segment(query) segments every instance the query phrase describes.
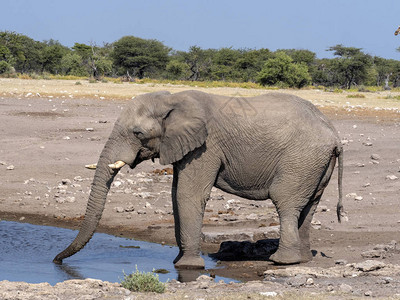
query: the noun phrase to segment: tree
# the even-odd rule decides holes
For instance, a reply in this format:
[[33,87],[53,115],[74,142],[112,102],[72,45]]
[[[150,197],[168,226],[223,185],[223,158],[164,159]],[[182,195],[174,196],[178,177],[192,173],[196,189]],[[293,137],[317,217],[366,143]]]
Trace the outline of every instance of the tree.
[[189,68],[188,64],[176,58],[177,59],[171,59],[167,65],[166,68],[167,74],[167,78],[170,79],[176,80],[180,79],[184,79],[188,76]]
[[271,52],[267,49],[263,48],[264,49],[254,50],[243,49],[240,57],[236,60],[235,64],[235,68],[237,71],[239,76],[238,80],[246,82],[250,81],[251,82],[255,82],[257,79],[257,74],[261,71],[262,67],[265,63],[271,56]]
[[58,41],[51,40],[45,43],[44,41],[45,46],[41,52],[42,72],[45,71],[49,72],[53,74],[59,74],[62,70],[61,61],[64,55],[66,55],[70,50],[66,47],[60,44]]
[[102,49],[94,44],[88,45],[81,43],[75,43],[72,48],[76,54],[80,56],[82,65],[90,76],[97,79],[106,74],[110,74],[112,71],[112,63],[110,45],[105,45]]
[[189,74],[188,80],[197,81],[201,79],[205,79],[208,75],[210,71],[210,67],[212,63],[212,58],[214,50],[210,49],[204,50],[197,46],[191,46],[188,52],[180,52],[185,62],[189,66],[190,72],[190,76]]
[[156,40],[149,40],[131,36],[125,36],[114,43],[114,50],[112,55],[114,64],[118,69],[120,74],[130,74],[139,78],[143,78],[146,73],[156,72],[162,70],[164,70],[169,60],[169,56],[170,48],[167,47],[162,43]]
[[272,85],[281,84],[286,85],[290,87],[295,87],[300,88],[310,84],[311,78],[308,72],[307,66],[303,63],[294,63],[292,58],[286,54],[280,51],[280,52],[275,53],[274,58],[269,59],[264,65],[263,69],[258,73],[258,82],[263,85]]
[[67,54],[62,58],[61,63],[61,67],[63,74],[69,75],[80,76],[88,76],[89,74],[88,72],[84,66],[82,57],[76,53],[72,52]]
[[4,48],[8,49],[6,56],[6,61],[18,72],[40,72],[42,67],[41,56],[41,52],[45,46],[45,44],[40,42],[35,41],[27,36],[18,34],[14,32],[2,31],[0,34],[0,47],[2,47],[2,52],[4,56]]
[[327,51],[333,51],[336,58],[332,59],[329,63],[329,67],[335,74],[336,79],[337,83],[346,88],[349,88],[353,85],[360,85],[367,78],[368,70],[372,65],[372,60],[371,56],[363,53],[360,48],[349,47],[345,47],[342,45],[335,45],[337,46],[330,47]]

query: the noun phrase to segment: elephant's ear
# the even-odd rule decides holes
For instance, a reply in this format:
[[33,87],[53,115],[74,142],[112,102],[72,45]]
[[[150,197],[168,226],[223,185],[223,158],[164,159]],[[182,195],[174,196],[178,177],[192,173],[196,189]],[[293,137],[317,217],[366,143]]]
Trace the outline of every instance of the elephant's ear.
[[172,105],[164,117],[162,123],[162,132],[160,148],[160,163],[164,165],[171,164],[180,160],[191,151],[203,145],[207,137],[206,116],[204,109],[197,100],[187,96],[179,99]]

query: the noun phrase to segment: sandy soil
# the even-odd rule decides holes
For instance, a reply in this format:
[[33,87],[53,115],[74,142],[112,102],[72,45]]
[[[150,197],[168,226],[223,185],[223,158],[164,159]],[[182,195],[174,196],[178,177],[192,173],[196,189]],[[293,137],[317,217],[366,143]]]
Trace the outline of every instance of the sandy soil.
[[[86,164],[95,163],[119,113],[130,98],[139,94],[159,90],[179,91],[190,88],[183,86],[98,83],[75,85],[75,81],[61,81],[0,79],[0,219],[11,220],[72,228],[78,228],[85,210],[89,190],[94,171],[84,168]],[[279,91],[293,93],[311,101],[330,117],[341,136],[345,151],[344,190],[344,204],[350,221],[339,224],[336,219],[335,207],[337,200],[337,172],[335,172],[316,213],[312,235],[313,260],[300,266],[332,268],[338,260],[356,263],[371,259],[379,259],[388,264],[398,264],[400,254],[395,247],[384,251],[374,250],[376,245],[393,245],[393,241],[400,241],[399,227],[400,161],[400,102],[394,98],[398,93],[385,92],[377,93],[362,93],[366,98],[347,98],[349,93],[336,94],[317,90]],[[154,171],[164,167],[150,161],[141,164],[134,171],[124,167],[112,187],[100,225],[99,231],[156,242],[174,244],[173,221],[170,197],[171,175]],[[205,238],[202,249],[209,253],[218,252],[221,240],[250,240],[254,242],[276,237],[277,216],[270,201],[256,202],[243,199],[213,188],[212,197],[207,205],[203,230]],[[245,280],[262,280],[266,269],[274,269],[270,262],[251,256],[242,257],[245,261],[221,261],[225,268],[213,270],[214,274]],[[269,91],[226,88],[209,88],[207,92],[236,96],[251,96]],[[392,286],[380,294],[388,296],[394,294]],[[399,277],[395,290],[400,293]]]

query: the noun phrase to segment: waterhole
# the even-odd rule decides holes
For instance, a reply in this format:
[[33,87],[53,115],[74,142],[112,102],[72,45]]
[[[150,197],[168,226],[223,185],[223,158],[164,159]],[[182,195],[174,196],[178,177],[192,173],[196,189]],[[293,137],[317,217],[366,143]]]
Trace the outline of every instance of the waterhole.
[[[77,235],[78,231],[53,227],[6,221],[0,221],[0,280],[23,281],[30,283],[48,282],[53,285],[64,280],[92,278],[114,282],[119,282],[123,277],[123,273],[129,274],[137,270],[147,272],[159,269],[163,271],[159,276],[160,280],[164,282],[174,279],[182,281],[190,281],[207,272],[191,271],[180,273],[175,269],[172,262],[178,253],[178,248],[164,245],[128,239],[100,233],[95,233],[92,239],[81,251],[69,258],[65,259],[62,265],[57,265],[52,262],[53,258],[68,245]],[[206,269],[214,268],[217,263],[207,256],[203,255],[206,265]],[[222,280],[229,282],[234,280],[226,278],[216,277],[215,281]]]

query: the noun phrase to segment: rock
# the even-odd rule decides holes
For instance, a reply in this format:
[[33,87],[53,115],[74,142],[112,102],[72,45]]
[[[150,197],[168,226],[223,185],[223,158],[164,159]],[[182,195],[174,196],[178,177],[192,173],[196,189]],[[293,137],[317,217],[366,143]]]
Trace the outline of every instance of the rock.
[[139,192],[141,193],[137,193],[136,195],[143,199],[145,199],[154,198],[154,197],[151,193],[147,192]]
[[388,175],[387,174],[386,179],[391,180],[396,180],[399,178],[397,176],[393,175]]
[[347,196],[345,197],[349,198],[353,198],[353,199],[358,196],[357,195],[356,193],[350,193],[345,195]]
[[61,182],[63,185],[71,184],[71,180],[69,179],[62,179]]
[[139,178],[138,181],[140,183],[152,183],[153,181],[153,179],[149,178]]
[[123,213],[125,211],[123,207],[116,207],[114,208],[117,213]]
[[355,264],[354,267],[354,268],[363,272],[368,272],[380,269],[385,267],[386,265],[386,264],[380,261],[370,260],[368,260],[363,262]]
[[138,210],[137,213],[140,214],[146,214],[146,211],[142,210]]
[[237,221],[239,219],[238,216],[232,215],[225,215],[223,219],[226,221]]
[[5,169],[10,170],[14,170],[15,166],[14,165],[10,165]]
[[69,136],[65,136],[64,135],[63,140],[70,140],[70,137]]
[[323,205],[321,205],[318,207],[318,211],[322,212],[326,212],[329,211],[327,206]]
[[76,198],[72,196],[69,197],[68,198],[67,196],[66,201],[70,203],[74,203],[76,200]]
[[314,284],[314,280],[312,278],[308,278],[306,282],[306,285],[313,285]]
[[94,128],[87,128],[84,130],[89,131],[94,131]]
[[336,260],[335,263],[337,265],[346,265],[348,263],[347,260],[343,259],[338,259],[340,260]]
[[135,209],[134,205],[130,204],[132,205],[129,205],[129,206],[125,208],[125,212],[133,212]]
[[279,238],[280,232],[280,227],[278,224],[277,226],[273,226],[265,227],[263,231],[263,234],[265,238]]
[[356,196],[354,199],[354,200],[359,201],[363,200],[363,197],[361,196]]
[[311,225],[313,228],[318,230],[321,229],[322,225],[322,223],[318,220],[314,219],[311,221]]
[[151,209],[152,207],[152,205],[148,202],[146,202],[144,207],[147,208]]
[[117,180],[115,181],[114,181],[112,185],[114,185],[112,186],[117,188],[121,186],[122,184],[122,182],[118,180]]
[[80,176],[75,176],[74,179],[74,181],[81,182],[83,181],[83,178]]
[[379,250],[369,250],[361,253],[361,256],[364,258],[384,258],[385,256],[385,251]]
[[342,292],[347,293],[351,293],[353,289],[350,285],[346,284],[340,284],[339,289]]
[[247,220],[257,220],[258,219],[258,215],[254,213],[251,214],[247,216],[246,217]]
[[389,277],[384,277],[380,279],[379,283],[386,284],[388,284],[392,282],[393,280],[393,278]]
[[214,281],[215,280],[211,277],[206,275],[200,275],[196,280],[197,284],[198,282],[197,287],[200,289],[208,289],[210,286]]
[[307,281],[308,278],[304,275],[298,274],[297,275],[288,279],[287,279],[286,283],[291,286],[296,287],[298,287],[306,285]]
[[366,296],[372,296],[372,291],[367,291],[363,294]]
[[154,213],[156,214],[165,215],[167,214],[164,210],[158,209],[157,210],[156,209]]
[[372,146],[374,145],[370,142],[363,142],[362,144],[365,146]]
[[199,282],[202,281],[211,282],[215,281],[213,280],[215,279],[207,275],[201,275],[195,279],[197,280],[195,281]]
[[273,292],[260,292],[258,293],[262,296],[269,297],[276,297],[278,294],[276,292],[272,291]]
[[376,160],[380,160],[381,159],[380,155],[376,154],[372,154],[370,157],[371,159]]

